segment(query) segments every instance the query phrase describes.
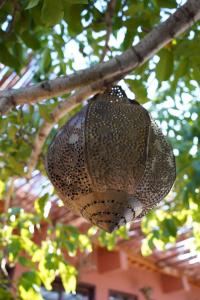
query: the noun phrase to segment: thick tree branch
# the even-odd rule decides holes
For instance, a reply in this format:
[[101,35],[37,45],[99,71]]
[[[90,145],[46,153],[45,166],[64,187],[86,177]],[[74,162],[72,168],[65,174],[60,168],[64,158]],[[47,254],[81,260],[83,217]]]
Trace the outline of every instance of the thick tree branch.
[[87,69],[79,71],[69,76],[66,76],[47,81],[30,87],[18,89],[6,90],[0,93],[0,114],[6,113],[8,109],[19,104],[37,102],[44,99],[61,95],[75,89],[86,86],[95,81],[101,80],[115,76],[121,73],[127,73],[132,71],[139,66],[143,64],[151,57],[174,38],[182,33],[195,23],[194,22],[200,19],[200,0],[188,0],[186,4],[182,6],[164,22],[154,29],[141,41],[135,46],[130,48],[122,54],[106,62],[104,62]]
[[110,2],[108,4],[107,10],[105,16],[105,20],[107,28],[105,42],[105,44],[102,55],[101,56],[100,61],[104,61],[105,56],[109,49],[109,43],[111,32],[112,34],[113,17],[116,5],[116,0],[110,0]]
[[44,122],[39,131],[36,137],[31,156],[29,161],[28,168],[27,178],[31,178],[32,174],[37,163],[39,157],[42,151],[43,146],[47,137],[52,129],[55,123],[56,123],[63,117],[73,109],[77,107],[80,103],[87,99],[91,96],[96,94],[102,90],[104,88],[108,88],[113,82],[118,81],[122,78],[123,78],[123,75],[117,75],[117,76],[109,80],[102,80],[83,88],[76,92],[72,95],[65,101],[61,102],[54,110],[51,115],[51,121],[47,122],[47,121]]

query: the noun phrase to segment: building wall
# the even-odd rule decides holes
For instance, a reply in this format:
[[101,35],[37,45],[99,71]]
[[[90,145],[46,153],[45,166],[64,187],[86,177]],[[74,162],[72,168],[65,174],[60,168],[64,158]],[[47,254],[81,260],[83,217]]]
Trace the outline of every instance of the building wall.
[[[200,300],[200,288],[197,287],[190,284],[183,278],[178,278],[152,271],[130,265],[127,261],[126,255],[122,252],[114,251],[110,252],[102,248],[95,251],[88,257],[85,266],[80,271],[78,281],[85,284],[92,285],[95,287],[95,300],[108,300],[109,290],[127,293],[128,294],[136,295],[139,300],[146,300],[140,290],[142,287],[150,287],[153,291],[151,300]],[[23,272],[27,271],[27,269],[18,264],[15,269],[15,272],[12,280],[17,283],[17,280]]]
[[[141,288],[145,286],[150,286],[153,290],[152,296],[152,300],[200,300],[200,289],[190,285],[184,286],[184,284],[177,287],[177,281],[174,277],[175,282],[170,281],[170,285],[171,291],[166,292],[166,289],[163,289],[163,281],[162,275],[157,273],[146,270],[142,270],[138,268],[131,267],[129,270],[115,270],[100,274],[94,271],[92,272],[83,272],[80,277],[79,281],[83,283],[88,283],[94,285],[96,288],[96,296],[95,300],[108,300],[109,290],[114,290],[131,294],[134,294],[138,296],[138,300],[146,300],[140,291]],[[168,282],[164,282],[166,288],[168,286]],[[173,291],[173,288],[178,289]]]
[[[178,278],[142,268],[131,265],[127,260],[126,254],[121,251],[114,251],[110,252],[103,248],[97,248],[92,254],[90,258],[90,270],[83,269],[80,275],[79,281],[83,283],[91,284],[96,287],[96,296],[95,300],[108,300],[109,290],[113,290],[130,294],[137,295],[139,300],[146,300],[140,290],[142,287],[149,287],[153,289],[152,300],[200,300],[200,289],[188,283],[187,278]],[[93,266],[93,272],[91,267],[91,266]]]

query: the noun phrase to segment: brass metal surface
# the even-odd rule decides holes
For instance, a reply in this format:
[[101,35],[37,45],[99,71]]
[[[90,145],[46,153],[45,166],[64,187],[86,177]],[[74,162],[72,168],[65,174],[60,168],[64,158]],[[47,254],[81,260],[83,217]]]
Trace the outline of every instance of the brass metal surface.
[[123,90],[118,86],[114,86],[109,90],[92,98],[86,106],[60,129],[49,147],[46,158],[46,167],[47,173],[58,194],[67,206],[80,214],[93,224],[110,232],[122,225],[144,215],[161,200],[170,190],[175,179],[175,161],[171,147],[158,127],[143,107],[135,101],[129,100]]

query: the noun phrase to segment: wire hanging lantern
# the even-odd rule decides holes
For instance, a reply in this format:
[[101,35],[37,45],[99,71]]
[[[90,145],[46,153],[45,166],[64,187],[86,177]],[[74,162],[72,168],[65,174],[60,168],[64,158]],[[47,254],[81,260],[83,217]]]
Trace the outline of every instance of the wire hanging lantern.
[[121,87],[115,86],[108,90],[92,98],[86,106],[66,123],[58,132],[49,147],[46,157],[46,168],[48,176],[60,197],[69,208],[80,214],[90,222],[108,232],[112,231],[125,224],[143,216],[168,194],[175,180],[176,174],[175,161],[172,149],[161,131],[144,108],[134,100],[129,100]]

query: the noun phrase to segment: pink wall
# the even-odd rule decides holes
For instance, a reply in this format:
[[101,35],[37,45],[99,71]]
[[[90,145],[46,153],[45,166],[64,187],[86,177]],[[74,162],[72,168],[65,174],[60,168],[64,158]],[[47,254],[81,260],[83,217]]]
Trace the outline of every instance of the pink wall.
[[96,273],[98,272],[83,273],[80,277],[80,282],[92,284],[96,286],[96,300],[108,300],[108,290],[114,290],[124,292],[137,295],[139,300],[145,300],[139,289],[145,286],[149,286],[153,288],[153,295],[152,293],[153,300],[200,300],[200,288],[196,288],[192,286],[189,286],[189,291],[184,290],[184,287],[180,290],[168,293],[162,291],[161,275],[150,271],[142,270],[136,268],[132,268],[126,271],[111,271],[107,273],[101,274]]
[[[137,295],[139,300],[146,300],[140,291],[141,288],[145,286],[149,286],[153,289],[152,300],[200,300],[200,289],[189,284],[181,279],[151,271],[137,267],[130,266],[127,262],[123,253],[117,256],[117,251],[112,253],[105,250],[98,252],[98,248],[88,259],[87,261],[89,268],[87,267],[80,272],[79,282],[94,285],[96,289],[96,296],[95,300],[108,300],[109,290],[112,290]],[[17,280],[22,273],[28,269],[17,264],[14,276],[13,281]]]

